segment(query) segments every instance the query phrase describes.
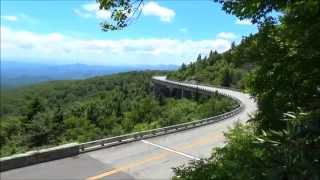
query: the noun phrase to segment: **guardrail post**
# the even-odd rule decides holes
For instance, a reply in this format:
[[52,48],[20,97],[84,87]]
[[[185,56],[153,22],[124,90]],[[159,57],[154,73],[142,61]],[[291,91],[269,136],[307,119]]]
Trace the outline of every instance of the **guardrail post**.
[[[217,122],[223,120],[236,114],[241,111],[243,107],[240,101],[226,93],[222,92],[219,93],[219,94],[230,97],[235,100],[240,104],[231,111],[226,113],[209,118],[197,121],[193,121],[188,123],[183,123],[178,125],[174,125],[147,131],[134,133],[111,138],[106,141],[103,141],[106,143],[101,143],[101,147],[102,146],[106,144],[109,143],[118,144],[114,142],[121,142],[132,138],[135,140],[143,139],[144,135],[147,136],[161,134],[166,134],[179,131],[182,130],[191,128],[208,124]],[[166,81],[159,80],[155,79],[155,82],[161,85],[163,85],[171,89],[171,94],[173,90],[173,88],[178,88],[182,89],[181,95],[186,95],[186,91],[190,90],[190,95],[197,99],[200,93],[204,94],[208,94],[212,90],[205,88],[199,87],[198,85],[190,86],[184,86],[183,83],[178,83]],[[83,152],[87,149],[85,148],[91,149],[88,147],[93,147],[100,144],[98,139],[97,141],[89,143],[80,147]],[[218,91],[214,89],[213,91]]]

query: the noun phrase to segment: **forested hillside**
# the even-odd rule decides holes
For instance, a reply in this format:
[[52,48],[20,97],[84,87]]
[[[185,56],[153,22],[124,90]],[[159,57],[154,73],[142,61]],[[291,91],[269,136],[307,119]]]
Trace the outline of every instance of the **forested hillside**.
[[[182,66],[179,71],[173,73],[169,76],[174,79],[187,80],[194,79],[201,82],[211,82],[219,85],[243,87],[257,100],[259,110],[246,125],[240,124],[226,134],[227,143],[224,147],[215,149],[210,158],[194,162],[186,166],[175,168],[176,177],[173,179],[213,179],[217,180],[228,179],[263,179],[298,180],[302,179],[315,180],[320,179],[320,71],[320,0],[248,1],[244,0],[230,1],[214,0],[222,4],[223,10],[236,16],[240,19],[249,19],[258,26],[260,32],[244,39],[240,45],[222,54],[211,53],[208,58],[203,59],[198,58],[198,61],[187,66]],[[278,18],[274,17],[275,11],[282,15]]]
[[231,110],[236,105],[233,100],[220,96],[216,95],[209,99],[204,99],[197,101],[190,99],[159,98],[154,96],[152,92],[151,76],[161,72],[150,71],[148,72],[133,72],[93,78],[85,80],[55,81],[31,86],[9,91],[2,91],[1,96],[1,130],[0,138],[1,156],[26,151],[33,148],[61,144],[76,141],[80,142],[137,131],[166,126],[211,116],[216,115]]
[[250,71],[251,71],[255,68],[255,64],[246,57],[245,58],[242,54],[249,43],[249,39],[254,37],[252,34],[252,36],[242,40],[242,42],[237,46],[233,43],[230,50],[224,53],[219,54],[215,51],[211,51],[208,56],[203,56],[199,55],[195,62],[191,62],[189,65],[184,64],[176,71],[169,73],[168,78],[171,79],[183,81],[193,81],[221,86],[238,88],[245,89],[245,79]]
[[[320,34],[320,0],[291,0],[267,1],[245,0],[213,0],[222,5],[222,10],[242,20],[249,20],[258,27],[258,33],[244,38],[240,44],[221,54],[212,51],[207,57],[199,57],[195,63],[184,65],[176,72],[170,73],[169,78],[187,81],[194,80],[198,82],[241,88],[254,97],[258,105],[258,110],[246,124],[237,124],[227,133],[225,146],[214,149],[210,158],[200,160],[174,169],[175,173],[174,179],[185,180],[193,179],[234,180],[274,180],[320,180]],[[231,109],[235,102],[220,96],[214,96],[210,99],[197,101],[190,99],[157,98],[152,95],[150,78],[155,72],[128,73],[79,81],[63,81],[46,83],[1,93],[1,132],[0,136],[1,156],[23,151],[36,147],[59,144],[71,141],[82,141],[168,125],[214,115]],[[132,4],[142,4],[142,0],[133,1],[127,0],[98,0],[101,9],[112,11],[111,22],[101,22],[102,30],[117,30],[125,28],[133,8]]]

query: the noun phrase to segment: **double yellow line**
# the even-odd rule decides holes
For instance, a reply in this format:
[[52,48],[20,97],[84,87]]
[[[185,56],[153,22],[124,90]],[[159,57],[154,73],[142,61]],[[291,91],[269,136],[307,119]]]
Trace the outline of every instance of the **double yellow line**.
[[[112,170],[102,173],[98,175],[87,178],[87,180],[95,180],[100,179],[104,177],[112,175],[119,172],[127,170],[131,168],[137,167],[144,164],[154,161],[162,159],[172,154],[171,152],[166,151],[156,155],[148,157],[144,159],[132,162],[125,165],[121,165],[117,167],[116,167]],[[182,151],[190,149],[194,147],[203,145],[211,143],[215,140],[223,140],[224,136],[223,136],[222,132],[216,132],[207,135],[206,138],[202,138],[199,140],[194,141],[191,143],[187,145],[182,146],[175,148],[175,150],[180,151]]]

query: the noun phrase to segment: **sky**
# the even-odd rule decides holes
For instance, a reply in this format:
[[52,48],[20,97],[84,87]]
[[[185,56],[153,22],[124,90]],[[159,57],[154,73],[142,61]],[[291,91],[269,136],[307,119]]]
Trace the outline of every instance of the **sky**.
[[234,16],[226,13],[221,9],[221,5],[210,0],[173,0],[144,1],[139,18],[134,20],[132,24],[123,30],[108,32],[101,31],[99,23],[110,20],[110,12],[98,8],[96,1],[84,0],[52,0],[48,1],[42,0],[1,0],[1,61],[33,62],[47,64],[71,64],[78,63],[92,65],[133,65],[146,64],[150,65],[167,64],[178,65],[194,61],[198,54],[207,55],[211,49],[222,53],[229,49],[232,42],[239,43],[242,37],[257,32],[257,27],[246,20],[241,21]]

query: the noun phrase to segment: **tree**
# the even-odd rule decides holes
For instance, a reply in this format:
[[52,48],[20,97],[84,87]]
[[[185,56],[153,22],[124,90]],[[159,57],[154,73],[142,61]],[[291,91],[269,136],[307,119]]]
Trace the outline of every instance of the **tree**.
[[[314,40],[319,38],[320,25],[320,2],[315,0],[281,1],[262,1],[248,0],[231,1],[215,0],[222,3],[224,11],[235,15],[241,19],[250,19],[259,25],[259,33],[245,39],[232,55],[228,54],[229,58],[235,56],[241,59],[251,59],[258,67],[249,75],[248,84],[251,93],[257,97],[259,108],[258,114],[251,120],[252,124],[248,127],[235,127],[227,137],[229,141],[225,147],[216,150],[208,161],[195,163],[189,166],[176,169],[177,179],[319,179],[320,157],[319,143],[320,129],[320,93],[318,85],[320,84],[320,66],[319,62],[320,56],[320,42]],[[269,13],[273,11],[281,11],[283,15],[279,21]]]
[[221,85],[226,87],[230,87],[232,80],[232,76],[229,68],[228,67],[224,70],[222,83]]
[[199,62],[202,60],[201,54],[200,53],[197,57],[196,61]]
[[[250,48],[250,53],[242,53],[238,57],[246,56],[256,63],[259,67],[250,79],[249,85],[252,94],[258,98],[260,112],[255,120],[260,121],[259,125],[263,128],[281,129],[286,127],[286,122],[280,120],[285,112],[292,111],[297,112],[298,108],[302,108],[306,112],[318,110],[319,106],[320,95],[316,84],[320,84],[320,68],[319,60],[320,56],[319,49],[320,45],[319,41],[313,41],[320,36],[315,32],[320,30],[320,26],[318,22],[320,21],[319,10],[320,5],[319,1],[287,1],[264,3],[250,3],[242,1],[231,1],[223,4],[223,8],[236,15],[240,18],[250,18],[259,23],[259,33],[249,40]],[[280,26],[275,19],[267,14],[271,10],[281,10],[284,14],[280,21]],[[244,7],[244,11],[239,9]]]
[[32,119],[32,121],[27,124],[27,129],[28,135],[27,133],[28,139],[29,147],[38,147],[44,145],[49,144],[50,138],[50,134],[52,131],[52,125],[50,121],[50,115],[52,114],[46,113],[37,113]]
[[181,71],[185,71],[186,70],[186,66],[183,62],[180,69]]
[[106,31],[111,30],[117,30],[121,29],[125,27],[132,22],[135,18],[139,17],[141,10],[140,6],[141,8],[143,1],[144,0],[97,0],[100,4],[99,8],[103,10],[111,10],[112,14],[111,15],[111,22],[105,22],[101,23],[102,29],[102,30]]
[[[188,104],[193,104],[192,99],[177,100],[163,96],[158,99],[152,94],[151,87],[151,77],[160,72],[154,71],[148,71],[146,72],[131,72],[99,77],[83,80],[48,82],[3,92],[0,96],[1,104],[7,107],[5,111],[1,112],[0,135],[0,148],[1,156],[8,155],[19,152],[23,152],[35,148],[42,148],[42,146],[53,146],[59,144],[75,141],[83,142],[90,140],[129,133],[134,131],[160,127],[161,125],[165,125],[168,115],[164,113],[169,109],[172,113],[170,116],[170,124],[174,124],[193,119],[200,119],[205,117],[206,108],[199,109],[194,105],[190,109]],[[206,101],[197,104],[200,106]],[[179,112],[176,116],[173,112]],[[223,101],[217,98],[216,101]]]
[[64,133],[62,137],[63,141],[68,141],[66,142],[75,141],[82,142],[90,140],[97,138],[99,133],[99,129],[87,119],[83,118],[80,118],[72,116],[67,118],[64,121],[66,127],[66,131]]
[[[219,159],[214,163],[207,166],[203,164],[193,166],[185,169],[189,172],[184,175],[184,171],[177,171],[182,178],[186,179],[195,172],[192,177],[197,178],[202,175],[209,175],[202,178],[207,179],[228,179],[232,178],[245,179],[303,179],[318,179],[320,175],[316,169],[319,169],[319,148],[315,148],[319,142],[320,128],[320,93],[319,89],[320,79],[320,40],[320,0],[289,0],[275,1],[239,0],[230,1],[222,0],[213,0],[222,4],[222,8],[225,12],[235,15],[241,20],[248,19],[259,27],[259,31],[256,35],[249,37],[239,49],[232,47],[231,51],[224,53],[225,62],[230,63],[232,58],[236,57],[242,60],[248,59],[256,65],[256,69],[251,73],[247,83],[252,95],[256,96],[259,107],[259,112],[254,118],[253,137],[249,134],[244,133],[243,141],[233,141],[217,155]],[[228,85],[230,80],[230,71],[226,71],[222,84]],[[296,115],[291,116],[300,118],[285,119],[284,116],[291,113],[298,114],[303,114],[306,116]],[[197,71],[203,69],[201,58],[197,57]],[[209,166],[216,174],[207,173],[203,170]],[[282,16],[278,19],[274,17],[272,12],[281,12]],[[317,149],[311,153],[307,155],[311,149]],[[242,135],[234,133],[236,138]],[[202,72],[200,77],[205,77]],[[233,146],[239,143],[239,147]],[[248,167],[243,170],[243,166]],[[241,157],[248,157],[247,159]]]
[[26,115],[27,119],[28,120],[30,121],[37,113],[42,111],[43,109],[44,111],[44,108],[41,103],[39,98],[35,97],[37,98],[32,99],[28,107]]
[[[64,122],[64,113],[60,104],[57,108],[54,112],[52,119],[51,126],[50,128],[52,129],[50,133],[50,140],[55,143],[57,143],[58,142],[57,137],[60,137],[63,133],[65,129]],[[48,125],[49,127],[49,124]]]
[[236,46],[234,40],[231,44],[231,48],[232,50],[235,49]]

